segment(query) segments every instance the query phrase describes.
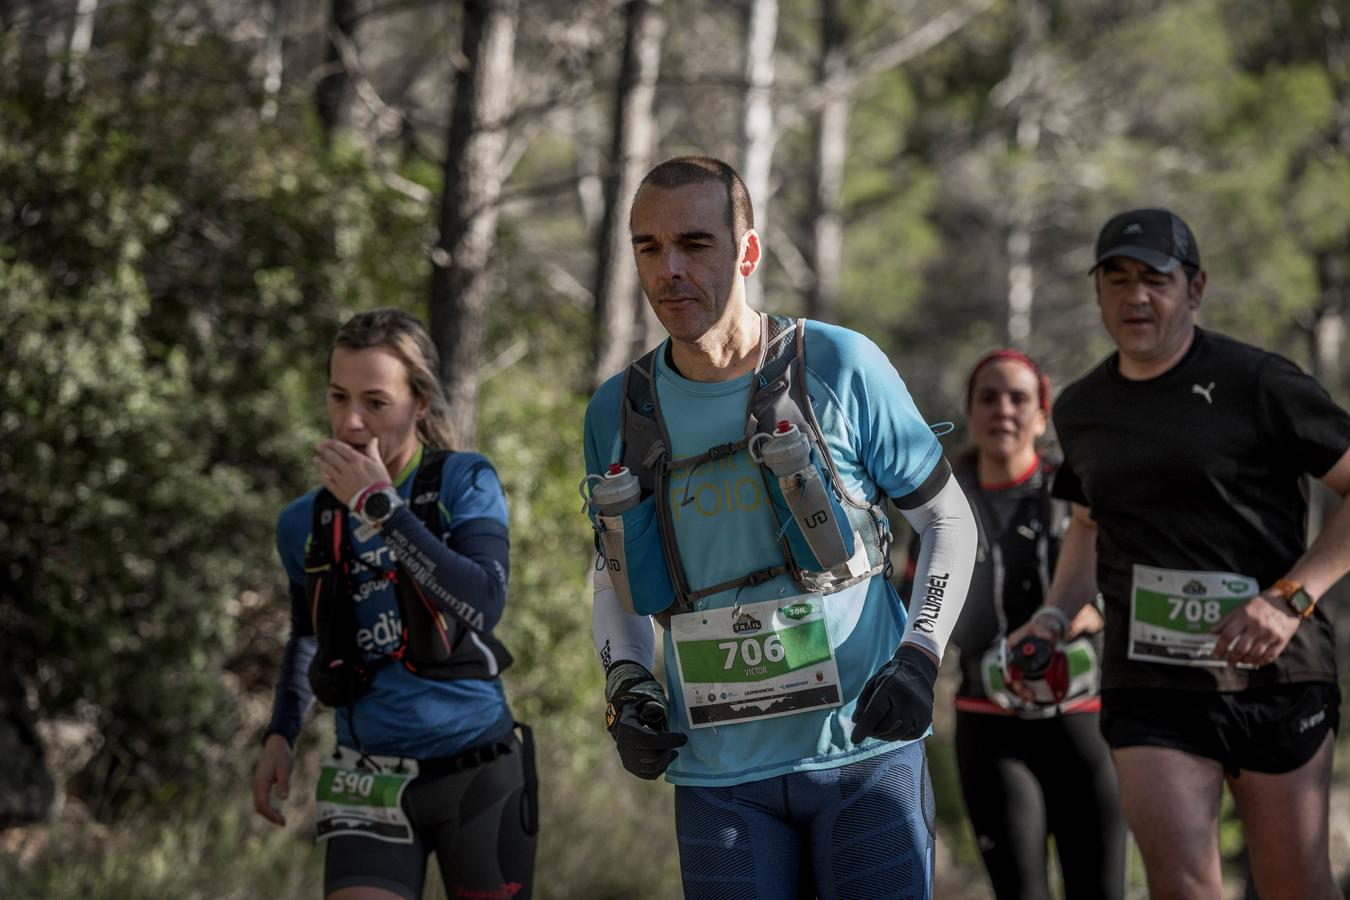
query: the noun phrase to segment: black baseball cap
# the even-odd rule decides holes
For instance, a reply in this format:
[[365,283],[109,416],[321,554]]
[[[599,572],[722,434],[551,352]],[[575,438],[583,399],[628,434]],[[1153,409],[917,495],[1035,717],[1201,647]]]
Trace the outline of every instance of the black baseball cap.
[[1181,218],[1167,209],[1146,208],[1124,212],[1113,217],[1101,229],[1096,243],[1094,271],[1106,260],[1115,257],[1127,257],[1139,260],[1159,272],[1170,273],[1179,265],[1201,268],[1198,246],[1191,230]]

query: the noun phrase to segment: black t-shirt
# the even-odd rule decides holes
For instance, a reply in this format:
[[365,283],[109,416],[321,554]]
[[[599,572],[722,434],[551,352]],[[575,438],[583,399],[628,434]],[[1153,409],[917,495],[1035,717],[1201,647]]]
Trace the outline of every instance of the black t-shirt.
[[1135,382],[1120,375],[1116,353],[1062,392],[1053,414],[1065,458],[1054,483],[1054,496],[1090,506],[1097,525],[1098,582],[1106,604],[1106,644],[1102,688],[1153,687],[1232,691],[1266,683],[1335,680],[1334,649],[1330,623],[1320,609],[1300,627],[1277,661],[1256,671],[1153,663],[1127,660],[1132,569],[1136,563],[1170,569],[1241,573],[1267,587],[1286,573],[1305,549],[1307,505],[1300,480],[1304,474],[1322,477],[1350,446],[1350,416],[1330,399],[1325,390],[1290,361],[1255,347],[1197,328],[1192,348],[1176,366],[1156,378]]

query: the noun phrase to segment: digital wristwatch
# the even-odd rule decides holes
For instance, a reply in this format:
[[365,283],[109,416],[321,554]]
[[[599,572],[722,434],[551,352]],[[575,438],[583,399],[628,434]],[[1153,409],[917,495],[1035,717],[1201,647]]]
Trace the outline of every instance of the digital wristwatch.
[[365,496],[361,503],[358,514],[367,525],[378,528],[403,504],[402,499],[392,487],[384,487]]
[[1301,619],[1307,619],[1313,614],[1317,603],[1300,583],[1285,579],[1280,579],[1272,586],[1271,591],[1285,601],[1292,614]]

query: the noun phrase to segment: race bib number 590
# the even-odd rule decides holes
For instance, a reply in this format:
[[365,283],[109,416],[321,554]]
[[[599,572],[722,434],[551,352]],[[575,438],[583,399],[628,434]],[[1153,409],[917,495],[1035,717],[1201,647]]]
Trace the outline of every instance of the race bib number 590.
[[321,767],[316,789],[316,838],[320,840],[343,834],[366,836],[393,843],[411,843],[413,839],[412,829],[401,802],[408,785],[416,774],[416,770],[400,772],[375,771],[366,765],[357,765],[341,758]]

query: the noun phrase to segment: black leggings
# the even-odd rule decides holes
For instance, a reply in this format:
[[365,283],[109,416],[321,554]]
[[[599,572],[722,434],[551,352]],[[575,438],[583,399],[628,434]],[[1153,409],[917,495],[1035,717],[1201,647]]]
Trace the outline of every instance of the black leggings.
[[448,774],[420,775],[410,783],[402,799],[416,838],[409,844],[394,844],[361,835],[332,837],[326,842],[325,895],[347,886],[379,887],[411,900],[421,900],[428,855],[435,852],[448,897],[496,898],[530,900],[537,838],[537,800],[532,741],[527,736],[525,745],[512,736],[507,751],[488,762]]
[[1118,900],[1124,896],[1125,829],[1110,752],[1100,734],[1098,713],[1080,713],[1036,720],[969,712],[957,712],[955,744],[964,800],[997,900],[1049,900],[1047,836],[1054,836],[1068,900],[1095,898]]

